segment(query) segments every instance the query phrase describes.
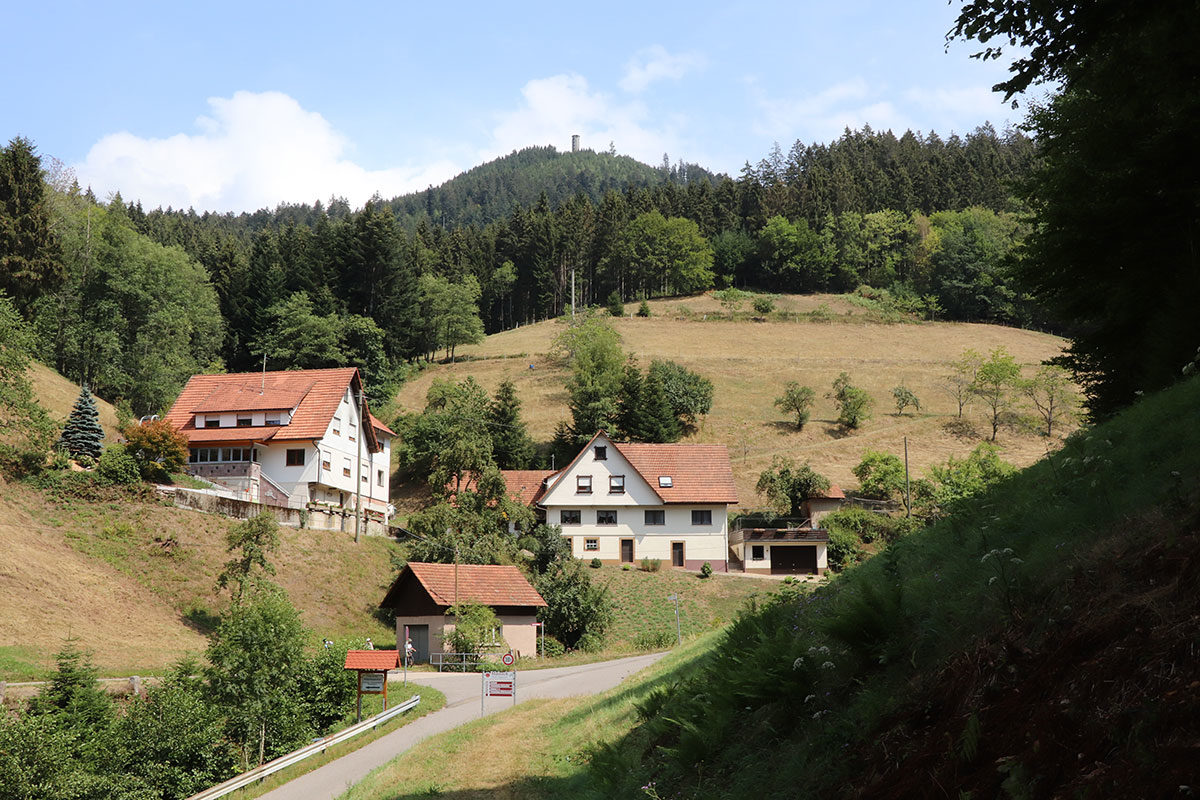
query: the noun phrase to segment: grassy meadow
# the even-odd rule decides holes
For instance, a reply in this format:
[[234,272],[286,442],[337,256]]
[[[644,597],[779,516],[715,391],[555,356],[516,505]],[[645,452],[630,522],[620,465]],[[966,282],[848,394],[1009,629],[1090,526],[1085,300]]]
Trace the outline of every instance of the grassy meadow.
[[[654,358],[669,358],[711,379],[715,386],[713,409],[687,441],[728,445],[742,507],[764,505],[753,489],[758,475],[777,454],[809,461],[815,469],[844,487],[857,484],[851,471],[868,448],[902,455],[906,437],[914,476],[952,456],[963,456],[991,434],[982,407],[968,406],[964,425],[956,424],[957,407],[940,386],[948,362],[970,347],[984,354],[1003,346],[1031,373],[1035,366],[1062,351],[1066,340],[1048,334],[984,324],[897,321],[840,296],[783,296],[768,319],[759,319],[742,312],[733,319],[710,294],[651,302],[651,318],[628,317],[612,320],[627,353],[635,354],[644,368]],[[398,395],[398,405],[405,411],[421,411],[429,387],[435,379],[461,380],[473,375],[490,393],[506,378],[514,381],[531,435],[538,441],[548,442],[558,421],[569,420],[566,385],[568,370],[547,355],[564,322],[551,320],[491,335],[482,344],[460,348],[462,362],[433,366],[405,385]],[[874,398],[874,415],[861,429],[848,435],[836,423],[834,403],[825,397],[835,376],[844,371]],[[998,438],[1004,460],[1025,467],[1042,457],[1055,443],[1033,432],[1002,429]],[[818,397],[810,423],[801,432],[772,403],[791,379],[813,388]],[[922,411],[896,415],[891,389],[904,384],[919,397]],[[396,487],[402,502],[411,489]]]

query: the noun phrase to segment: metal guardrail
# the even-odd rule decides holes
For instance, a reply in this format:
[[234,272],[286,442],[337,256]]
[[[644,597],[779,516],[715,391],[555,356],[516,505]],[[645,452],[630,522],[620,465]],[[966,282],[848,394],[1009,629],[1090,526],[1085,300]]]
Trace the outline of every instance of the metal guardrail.
[[269,776],[309,757],[324,752],[327,748],[374,728],[396,716],[417,706],[420,701],[420,695],[414,695],[408,700],[383,712],[313,743],[239,775],[227,781],[192,796],[187,800],[214,800]]
[[464,672],[474,668],[483,658],[479,653],[455,653],[435,652],[430,654],[430,664],[437,666],[440,673],[444,667],[458,667]]

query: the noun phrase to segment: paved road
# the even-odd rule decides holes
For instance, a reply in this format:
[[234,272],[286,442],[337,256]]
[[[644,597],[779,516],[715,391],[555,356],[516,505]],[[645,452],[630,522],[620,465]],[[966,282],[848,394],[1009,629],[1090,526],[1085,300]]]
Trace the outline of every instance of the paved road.
[[[428,737],[454,728],[480,717],[480,678],[479,674],[413,673],[413,680],[443,692],[448,700],[444,708],[408,724],[352,753],[298,778],[262,796],[262,800],[333,800],[362,779],[371,771]],[[557,698],[602,692],[617,685],[630,675],[655,662],[665,654],[658,653],[578,666],[525,671],[518,676],[517,701],[546,697]],[[401,701],[407,697],[397,675],[393,672],[389,689],[389,699]],[[512,701],[507,698],[489,698],[485,709],[488,715],[511,707]]]

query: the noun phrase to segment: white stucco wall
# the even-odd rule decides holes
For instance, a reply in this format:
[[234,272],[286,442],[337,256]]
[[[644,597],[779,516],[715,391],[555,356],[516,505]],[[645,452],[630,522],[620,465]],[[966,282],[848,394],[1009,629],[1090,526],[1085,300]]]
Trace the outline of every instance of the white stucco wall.
[[[664,505],[653,489],[606,438],[601,437],[588,448],[540,503],[547,511],[547,523],[562,525],[562,535],[570,539],[574,557],[588,559],[595,557],[605,561],[620,560],[620,539],[634,539],[634,559],[657,558],[671,564],[671,542],[684,541],[686,562],[709,561],[724,564],[727,557],[727,508],[726,504]],[[616,525],[597,525],[597,510],[616,511]],[[646,525],[645,510],[664,511],[664,525]],[[692,510],[708,510],[711,515],[711,524],[692,525]],[[592,477],[592,490],[590,494],[578,492],[577,478],[580,474]],[[610,491],[610,477],[614,475],[624,475],[625,491],[617,494]],[[563,510],[579,510],[581,518],[580,524],[561,523]],[[595,458],[595,445],[607,447],[607,458],[602,461]],[[598,538],[599,550],[585,550],[585,539]]]

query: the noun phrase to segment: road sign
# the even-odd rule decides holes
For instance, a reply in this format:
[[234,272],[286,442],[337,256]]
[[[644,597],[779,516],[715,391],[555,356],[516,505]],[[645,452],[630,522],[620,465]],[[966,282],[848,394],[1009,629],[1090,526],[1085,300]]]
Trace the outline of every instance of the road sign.
[[381,672],[364,672],[359,672],[359,688],[360,692],[378,694],[384,692],[385,677],[385,673]]
[[501,661],[504,666],[512,666],[515,660],[512,653],[506,653],[502,655]]
[[516,677],[515,672],[484,672],[484,692],[487,697],[512,697],[515,693],[515,683]]

